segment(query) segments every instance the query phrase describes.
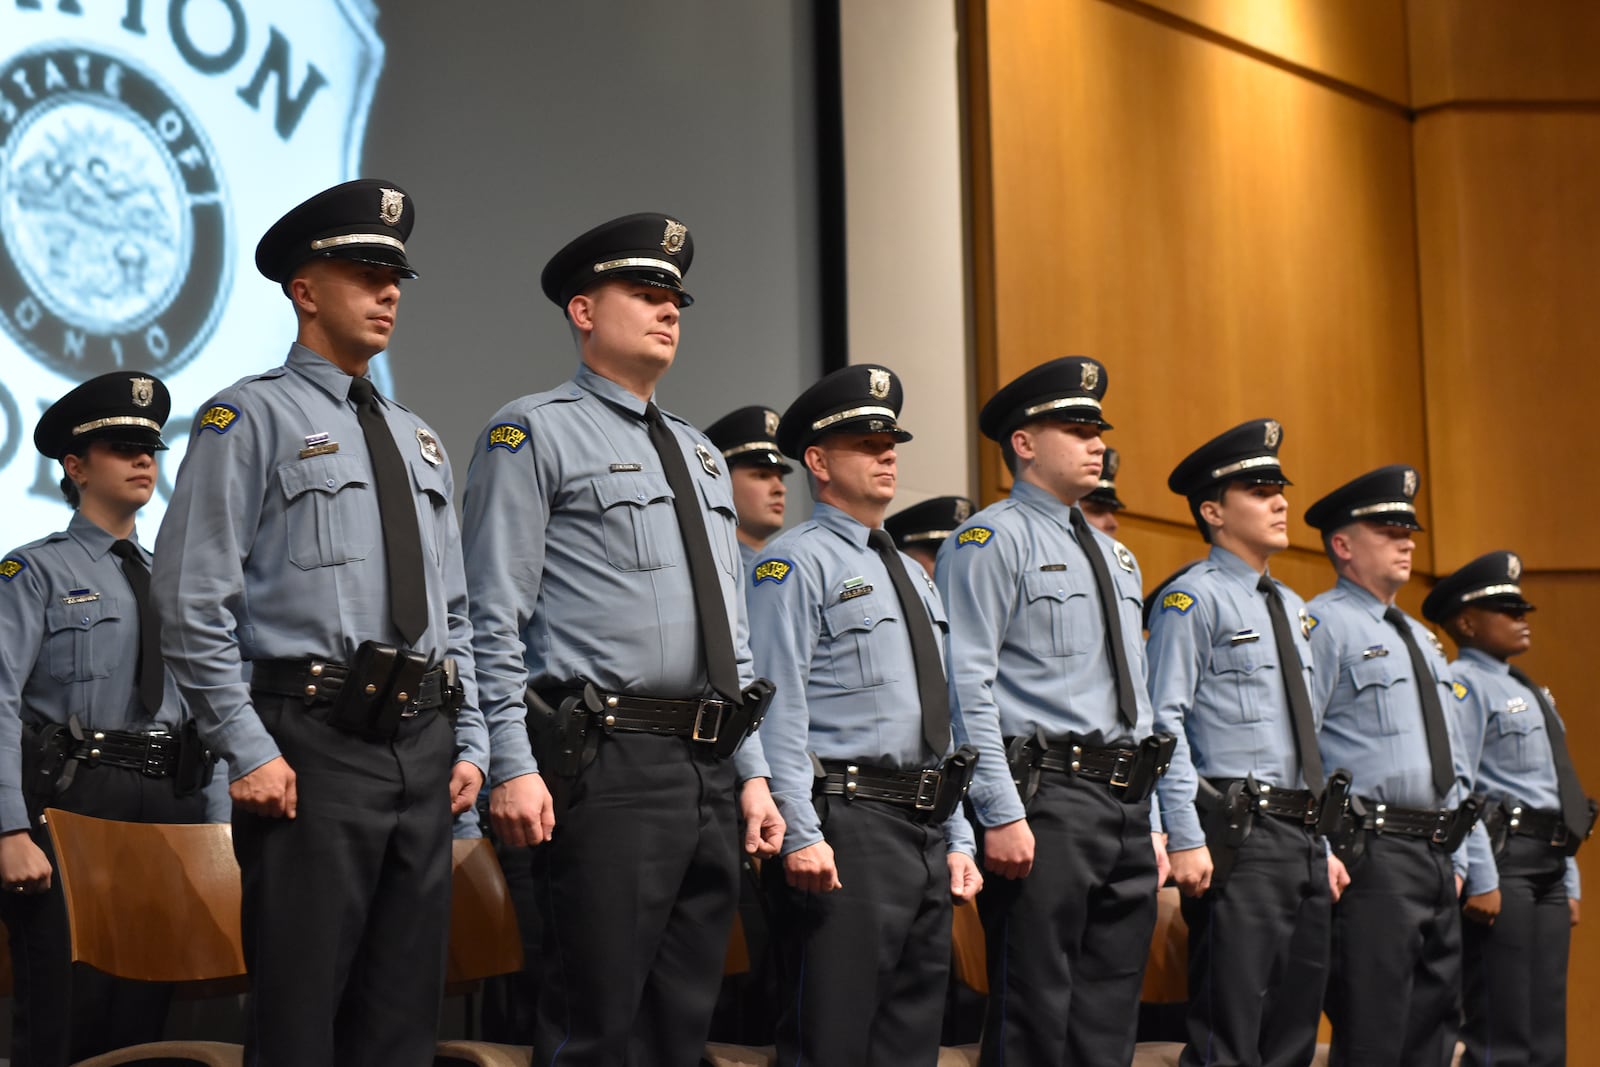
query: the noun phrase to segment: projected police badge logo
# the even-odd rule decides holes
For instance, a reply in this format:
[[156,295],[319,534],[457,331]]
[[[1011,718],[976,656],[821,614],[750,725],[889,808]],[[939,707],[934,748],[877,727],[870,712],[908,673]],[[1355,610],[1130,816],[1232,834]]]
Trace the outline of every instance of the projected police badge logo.
[[128,60],[85,47],[45,47],[14,57],[0,69],[0,84],[21,88],[4,99],[7,134],[0,150],[0,303],[5,328],[20,347],[43,364],[78,379],[133,365],[169,375],[188,362],[213,330],[228,276],[228,234],[217,158],[194,119],[158,78]]

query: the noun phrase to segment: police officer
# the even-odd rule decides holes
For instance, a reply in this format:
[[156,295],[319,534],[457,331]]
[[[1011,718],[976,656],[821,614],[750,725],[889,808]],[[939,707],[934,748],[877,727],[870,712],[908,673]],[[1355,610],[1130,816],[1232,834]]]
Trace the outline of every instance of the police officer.
[[1151,785],[1162,763],[1159,740],[1153,738],[1140,619],[1141,575],[1126,547],[1090,527],[1075,503],[1098,486],[1102,471],[1106,369],[1092,358],[1064,357],[1034,367],[998,391],[979,413],[980,431],[998,443],[1015,479],[1010,497],[971,516],[940,549],[935,577],[950,614],[949,655],[957,739],[974,745],[980,753],[971,799],[980,827],[983,863],[994,875],[978,902],[986,933],[990,996],[981,1047],[983,1064],[1127,1064],[1133,1059],[1142,973],[1155,920],[1159,838],[1152,836]]
[[804,392],[785,412],[777,435],[785,453],[805,464],[817,504],[810,519],[770,544],[751,573],[751,642],[758,669],[772,677],[778,692],[761,732],[773,775],[773,791],[788,826],[782,863],[766,865],[784,977],[777,1041],[780,1065],[932,1064],[937,1057],[950,954],[951,898],[970,899],[981,885],[971,833],[959,805],[970,750],[951,758],[948,692],[941,658],[946,619],[931,580],[895,548],[881,521],[896,489],[896,445],[912,439],[898,424],[903,388],[890,369],[863,363],[832,373]]
[[[1595,816],[1578,780],[1553,698],[1508,660],[1527,651],[1532,641],[1526,615],[1535,609],[1521,590],[1522,560],[1514,551],[1495,551],[1479,557],[1438,582],[1422,604],[1425,618],[1444,627],[1460,649],[1452,666],[1453,711],[1474,776],[1471,788],[1487,797],[1487,840],[1495,855],[1473,854],[1465,886],[1463,939],[1465,1064],[1477,1067],[1510,1063],[1549,1067],[1566,1063],[1567,967],[1572,926],[1578,921],[1579,878],[1574,853],[1588,833]],[[1484,889],[1486,872],[1498,871],[1498,888]]]
[[393,183],[363,178],[319,193],[282,216],[256,246],[256,267],[290,297],[299,329],[284,366],[240,381],[212,398],[197,418],[162,529],[154,583],[169,664],[211,747],[231,762],[235,846],[243,881],[242,929],[253,994],[246,1053],[252,1064],[427,1064],[432,1060],[449,922],[451,816],[473,803],[487,759],[486,738],[472,699],[470,634],[449,463],[435,433],[412,412],[378,393],[366,373],[392,339],[402,280],[415,277],[404,249],[416,216],[411,197]]
[[1102,532],[1114,537],[1120,525],[1117,513],[1126,507],[1117,495],[1116,478],[1120,465],[1120,455],[1117,449],[1107,447],[1104,454],[1101,476],[1095,489],[1080,500],[1078,505],[1090,523]]
[[1168,477],[1169,489],[1187,498],[1196,525],[1210,549],[1208,557],[1155,593],[1149,638],[1150,690],[1157,728],[1178,738],[1170,768],[1158,786],[1171,863],[1189,935],[1188,1042],[1180,1061],[1187,1066],[1309,1064],[1314,1053],[1327,971],[1332,894],[1324,842],[1315,829],[1324,779],[1310,695],[1309,618],[1298,595],[1268,574],[1269,559],[1289,546],[1284,486],[1291,485],[1278,460],[1283,431],[1277,420],[1256,418],[1215,437],[1186,457]]
[[886,518],[882,524],[900,550],[920,564],[930,579],[933,575],[938,548],[949,535],[972,514],[974,507],[969,499],[959,496],[942,496],[923,501]]
[[747,572],[768,540],[783,527],[787,490],[783,480],[794,468],[783,459],[775,439],[780,419],[778,411],[758,405],[740,408],[720,418],[706,429],[705,434],[722,454],[730,483],[738,522],[737,536],[742,569]]
[[122,1046],[160,1039],[171,987],[119,981],[71,964],[65,907],[41,813],[47,806],[123,821],[195,823],[206,817],[198,744],[191,735],[187,755],[193,762],[183,782],[177,779],[185,716],[162,665],[158,627],[149,596],[150,555],[138,542],[135,517],[153,493],[157,472],[154,453],[166,448],[159,434],[171,408],[168,390],[156,377],[138,372],[113,372],[83,383],[58,400],[41,417],[33,438],[40,454],[62,465],[61,491],[75,512],[67,528],[18,549],[0,560],[0,915],[9,930],[14,987],[11,1064],[62,1065]]
[[[758,740],[744,741],[764,703],[750,667],[732,495],[723,462],[702,433],[656,406],[654,390],[675,359],[693,241],[683,223],[659,213],[642,213],[611,220],[575,238],[553,256],[540,275],[543,292],[564,312],[578,340],[581,365],[568,384],[510,402],[495,415],[477,442],[468,477],[464,521],[481,698],[492,731],[491,820],[499,837],[515,846],[545,844],[534,855],[545,941],[533,1046],[536,1064],[561,1063],[698,1064],[717,993],[737,893],[736,780],[747,852],[775,853],[782,834]],[[529,721],[541,731],[530,745]]]
[[1352,770],[1350,818],[1329,866],[1345,863],[1350,881],[1335,909],[1331,965],[1325,1007],[1333,1026],[1332,1065],[1449,1064],[1456,1038],[1461,925],[1456,897],[1468,865],[1464,837],[1474,818],[1461,783],[1470,780],[1463,751],[1441,706],[1450,684],[1448,666],[1433,634],[1394,605],[1395,597],[1411,576],[1419,475],[1408,465],[1390,465],[1360,476],[1317,501],[1306,513],[1306,523],[1321,531],[1324,547],[1338,577],[1337,585],[1309,602],[1315,704],[1324,710],[1319,744],[1325,765]]

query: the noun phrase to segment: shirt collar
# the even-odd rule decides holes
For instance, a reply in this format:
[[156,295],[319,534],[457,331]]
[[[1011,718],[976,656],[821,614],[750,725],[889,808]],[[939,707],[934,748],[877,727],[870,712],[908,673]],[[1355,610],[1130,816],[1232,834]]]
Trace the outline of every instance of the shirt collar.
[[1509,676],[1510,666],[1508,662],[1496,658],[1478,649],[1469,647],[1460,647],[1458,659],[1466,660],[1491,673],[1502,676]]
[[814,505],[811,519],[820,526],[832,532],[855,547],[865,549],[869,547],[868,538],[871,532],[869,528],[839,508],[819,502]]
[[1337,586],[1359,606],[1375,619],[1382,621],[1390,605],[1384,603],[1368,590],[1344,576],[1339,576]]
[[[353,376],[307,347],[295,342],[291,346],[286,366],[314,384],[331,398],[340,403],[347,402]],[[374,392],[385,407],[388,403],[374,383]]]
[[[69,523],[67,533],[82,546],[92,559],[99,560],[109,552],[112,546],[118,539],[80,513],[75,511]],[[138,546],[137,532],[133,531],[128,539]]]
[[647,403],[617,383],[601,375],[586,364],[580,363],[573,380],[577,386],[618,407],[638,417],[643,418]]
[[1020,501],[1047,516],[1069,532],[1073,532],[1071,525],[1071,514],[1072,506],[1064,503],[1053,494],[1027,481],[1019,479],[1013,482],[1011,497]]
[[1236,554],[1218,545],[1212,544],[1208,559],[1222,572],[1255,590],[1262,576]]

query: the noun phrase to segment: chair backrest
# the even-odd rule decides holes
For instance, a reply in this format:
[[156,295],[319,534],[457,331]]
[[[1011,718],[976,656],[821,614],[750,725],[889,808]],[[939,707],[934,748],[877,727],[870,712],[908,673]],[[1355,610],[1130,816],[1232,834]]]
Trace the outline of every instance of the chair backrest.
[[99,819],[50,808],[44,817],[53,843],[68,916],[72,959],[116,977],[154,982],[205,983],[205,996],[243,989],[247,984],[240,929],[240,877],[228,824],[143,824]]
[[1188,994],[1188,943],[1187,930],[1181,911],[1179,891],[1173,886],[1165,886],[1158,891],[1158,912],[1148,956],[1140,1001],[1147,1003],[1176,1003],[1186,1001]]
[[446,990],[449,994],[464,992],[479,980],[521,970],[523,955],[517,919],[509,889],[491,842],[485,838],[453,840],[452,845],[452,912],[447,961]]
[[954,975],[961,982],[980,995],[987,995],[989,990],[986,968],[986,952],[985,935],[976,905],[971,901],[955,906],[952,910],[952,947]]

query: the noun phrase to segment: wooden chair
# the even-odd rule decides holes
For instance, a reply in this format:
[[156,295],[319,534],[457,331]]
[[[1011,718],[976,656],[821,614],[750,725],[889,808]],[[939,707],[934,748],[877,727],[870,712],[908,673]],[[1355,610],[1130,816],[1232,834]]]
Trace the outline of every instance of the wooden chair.
[[[98,819],[50,808],[44,817],[54,845],[69,924],[72,960],[119,978],[177,984],[176,995],[207,997],[239,992],[247,987],[240,929],[240,876],[231,841],[231,828],[225,824],[172,825],[131,823]],[[129,1047],[82,1061],[77,1067],[108,1067],[152,1061],[185,1060],[210,1067],[240,1067],[244,1059],[242,1045],[180,1040]]]
[[1182,916],[1178,888],[1169,885],[1158,890],[1158,913],[1149,951],[1140,1000],[1147,1003],[1180,1003],[1187,1000],[1187,928]]
[[[475,993],[484,979],[518,971],[523,965],[523,955],[516,915],[507,884],[490,840],[479,838],[452,841],[452,912],[446,974],[446,995]],[[455,1038],[437,1043],[434,1063],[440,1067],[529,1067],[533,1056],[530,1048]]]

